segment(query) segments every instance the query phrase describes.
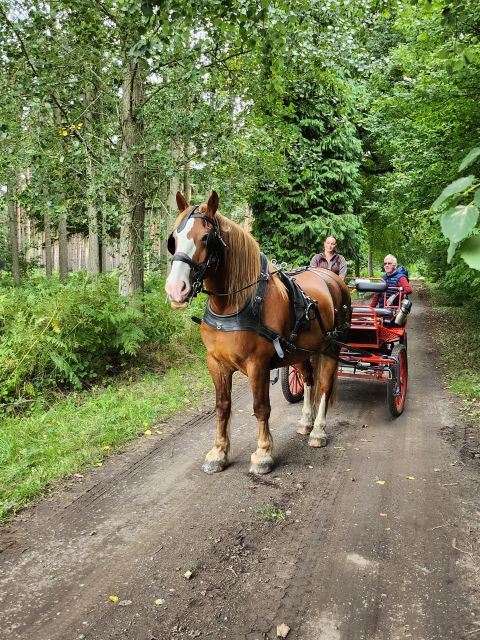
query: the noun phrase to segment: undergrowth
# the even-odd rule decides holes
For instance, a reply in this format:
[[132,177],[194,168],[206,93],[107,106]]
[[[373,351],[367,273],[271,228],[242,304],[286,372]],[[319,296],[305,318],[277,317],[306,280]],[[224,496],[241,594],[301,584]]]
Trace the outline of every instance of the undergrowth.
[[464,398],[464,417],[471,422],[480,423],[480,369],[478,365],[480,358],[480,316],[477,306],[472,304],[449,306],[451,299],[443,289],[432,288],[432,301],[435,313],[435,335],[440,344],[440,356],[446,367],[448,381],[452,392]]
[[131,440],[147,432],[144,437],[160,437],[158,424],[182,409],[193,407],[211,386],[198,326],[191,321],[191,314],[202,315],[203,300],[198,300],[187,310],[173,310],[166,304],[162,278],[155,274],[149,274],[143,300],[144,312],[117,295],[118,279],[112,274],[90,280],[85,274],[74,274],[63,286],[58,280],[35,276],[20,288],[0,286],[0,520],[8,519],[63,478],[83,470],[87,465],[101,465],[105,457]]

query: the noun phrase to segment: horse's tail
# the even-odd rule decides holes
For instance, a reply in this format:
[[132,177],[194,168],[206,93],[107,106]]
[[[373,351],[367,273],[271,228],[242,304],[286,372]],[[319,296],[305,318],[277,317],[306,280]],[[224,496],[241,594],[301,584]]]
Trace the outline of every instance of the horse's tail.
[[[328,397],[328,407],[333,407],[336,401],[337,381],[338,360],[325,354],[319,354],[312,357],[313,379],[313,383],[311,400],[314,417],[317,415],[323,393],[325,393],[325,387],[330,389]],[[329,375],[325,373],[325,366],[327,359],[329,363],[330,374],[333,378],[329,384],[325,384],[329,381],[323,380],[323,375]]]

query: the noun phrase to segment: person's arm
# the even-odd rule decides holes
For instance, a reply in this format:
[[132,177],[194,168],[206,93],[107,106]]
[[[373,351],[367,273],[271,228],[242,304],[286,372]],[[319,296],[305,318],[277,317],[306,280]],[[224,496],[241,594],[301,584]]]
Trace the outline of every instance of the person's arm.
[[316,267],[318,266],[317,255],[316,253],[312,258],[310,264],[311,267]]
[[408,295],[412,293],[412,288],[408,280],[405,276],[401,276],[398,281],[397,286],[402,287],[403,287],[404,291],[403,292],[404,295]]
[[[403,294],[406,295],[412,293],[412,289],[409,283],[407,278],[405,276],[401,276],[398,281],[396,286],[404,288]],[[387,300],[385,305],[390,306],[394,303],[398,304],[398,300],[397,300],[399,293],[394,293]]]
[[381,295],[383,295],[383,293],[376,293],[372,298],[369,304],[369,306],[373,308],[374,307],[377,305]]
[[347,263],[345,259],[342,255],[339,255],[339,275],[344,281],[347,273],[347,267],[348,267]]

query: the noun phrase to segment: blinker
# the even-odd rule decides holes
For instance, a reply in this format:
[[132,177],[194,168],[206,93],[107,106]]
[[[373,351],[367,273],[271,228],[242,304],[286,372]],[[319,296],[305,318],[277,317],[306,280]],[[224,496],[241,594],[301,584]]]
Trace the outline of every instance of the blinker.
[[[198,204],[197,206],[193,207],[189,214],[185,215],[176,229],[177,233],[181,232],[185,227],[187,223],[190,218],[195,212],[199,208]],[[174,236],[172,232],[168,238],[167,243],[167,248],[170,254],[173,255],[175,254],[175,240]]]

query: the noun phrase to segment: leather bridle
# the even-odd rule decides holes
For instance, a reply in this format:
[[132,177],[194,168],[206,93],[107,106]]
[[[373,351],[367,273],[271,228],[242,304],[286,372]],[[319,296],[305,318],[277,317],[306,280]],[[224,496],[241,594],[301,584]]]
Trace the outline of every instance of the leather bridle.
[[168,251],[172,254],[171,262],[178,261],[186,263],[191,269],[193,273],[192,284],[192,289],[188,298],[188,302],[202,290],[203,281],[207,271],[211,267],[218,265],[220,254],[228,246],[222,238],[218,222],[216,219],[201,213],[196,213],[200,206],[194,206],[190,212],[186,214],[178,226],[174,231],[182,231],[191,218],[201,219],[211,226],[205,241],[206,242],[207,256],[206,260],[200,263],[193,261],[185,252],[175,252],[175,239],[172,231],[167,242]]

